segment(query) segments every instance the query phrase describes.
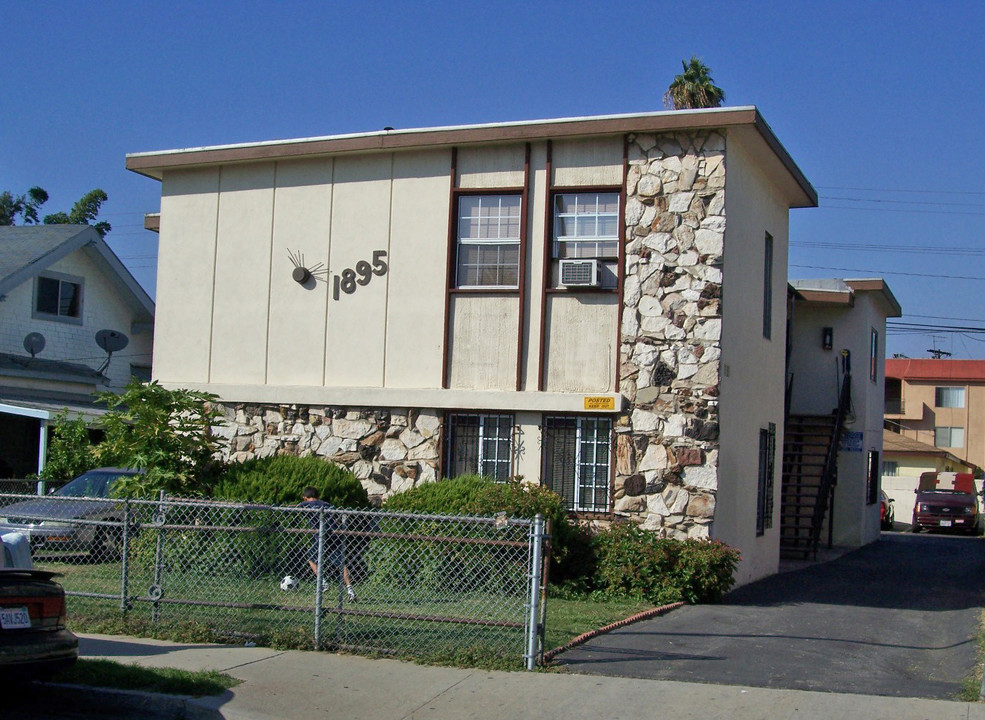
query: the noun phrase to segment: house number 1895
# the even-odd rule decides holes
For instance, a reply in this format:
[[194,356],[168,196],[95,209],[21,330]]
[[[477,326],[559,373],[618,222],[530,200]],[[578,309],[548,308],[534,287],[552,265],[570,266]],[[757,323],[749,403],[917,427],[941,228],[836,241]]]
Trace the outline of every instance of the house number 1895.
[[373,275],[382,276],[388,272],[388,264],[383,260],[387,255],[387,251],[381,250],[375,250],[372,256],[372,263],[365,260],[360,261],[355,265],[355,269],[347,268],[334,275],[333,297],[337,302],[340,298],[340,292],[347,294],[354,293],[358,285],[365,286],[372,280]]

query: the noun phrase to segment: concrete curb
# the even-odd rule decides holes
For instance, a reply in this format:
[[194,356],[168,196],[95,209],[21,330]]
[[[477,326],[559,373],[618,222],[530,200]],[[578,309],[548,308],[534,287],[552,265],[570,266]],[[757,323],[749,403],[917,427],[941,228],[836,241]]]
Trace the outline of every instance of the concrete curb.
[[138,717],[144,720],[222,720],[223,716],[218,710],[207,707],[194,697],[70,684],[48,683],[34,686],[21,697],[18,707],[22,710],[38,707],[39,717],[43,717],[56,704],[81,712],[90,712],[123,717]]
[[595,637],[630,624],[667,613],[686,604],[682,601],[644,611],[624,619],[585,633],[576,637],[566,644],[543,653],[543,662],[548,663],[556,656],[566,651],[582,644]]

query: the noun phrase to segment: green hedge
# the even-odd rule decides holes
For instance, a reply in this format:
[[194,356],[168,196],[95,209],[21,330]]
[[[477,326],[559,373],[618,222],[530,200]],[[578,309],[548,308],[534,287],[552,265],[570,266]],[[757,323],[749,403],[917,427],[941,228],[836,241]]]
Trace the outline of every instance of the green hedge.
[[551,577],[552,582],[571,581],[583,575],[586,568],[590,567],[588,535],[569,520],[562,497],[543,486],[526,484],[517,479],[503,482],[484,476],[464,475],[420,485],[410,490],[390,497],[384,504],[385,509],[394,511],[439,514],[455,514],[489,516],[503,511],[510,517],[534,518],[538,513],[551,522],[552,534]]
[[253,459],[242,463],[229,465],[217,484],[213,488],[211,494],[216,499],[271,505],[296,505],[301,502],[303,489],[310,485],[318,489],[322,499],[340,508],[358,508],[363,509],[371,507],[367,492],[350,471],[316,456],[301,457],[290,455],[279,455],[274,457]]
[[625,523],[597,533],[592,542],[597,564],[591,583],[601,594],[635,597],[660,605],[682,601],[690,603],[719,602],[734,583],[734,573],[740,558],[738,551],[718,541],[696,540],[678,540],[662,538],[631,523]]

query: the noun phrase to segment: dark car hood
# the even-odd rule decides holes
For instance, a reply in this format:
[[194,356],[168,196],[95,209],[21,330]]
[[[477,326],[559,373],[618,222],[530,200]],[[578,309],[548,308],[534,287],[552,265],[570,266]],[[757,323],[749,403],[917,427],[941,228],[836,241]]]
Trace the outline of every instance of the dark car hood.
[[73,499],[57,500],[49,498],[39,498],[39,499],[19,502],[0,508],[0,518],[36,517],[51,519],[64,519],[83,518],[104,512],[109,508],[113,507],[114,502],[105,500],[87,500]]

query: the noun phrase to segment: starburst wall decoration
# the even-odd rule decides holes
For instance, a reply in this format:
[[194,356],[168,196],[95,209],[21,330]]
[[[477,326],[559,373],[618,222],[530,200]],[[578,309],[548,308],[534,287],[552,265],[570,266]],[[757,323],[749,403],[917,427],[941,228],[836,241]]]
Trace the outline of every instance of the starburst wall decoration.
[[304,255],[300,251],[294,252],[289,249],[287,251],[290,260],[294,267],[292,274],[292,278],[298,283],[303,285],[312,279],[318,281],[327,282],[327,278],[329,270],[324,264],[320,262],[308,268],[305,262]]

